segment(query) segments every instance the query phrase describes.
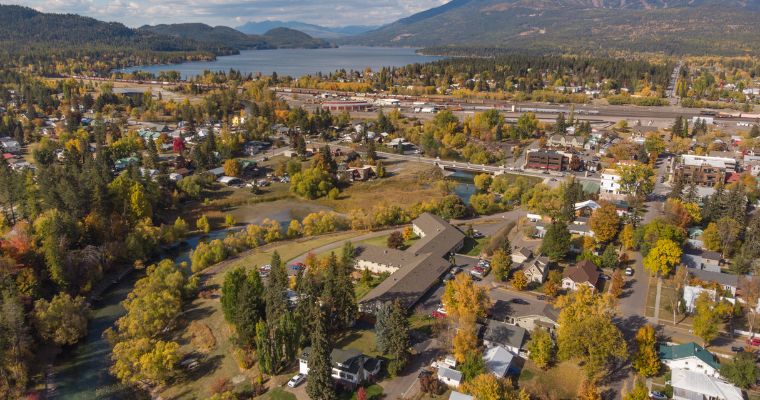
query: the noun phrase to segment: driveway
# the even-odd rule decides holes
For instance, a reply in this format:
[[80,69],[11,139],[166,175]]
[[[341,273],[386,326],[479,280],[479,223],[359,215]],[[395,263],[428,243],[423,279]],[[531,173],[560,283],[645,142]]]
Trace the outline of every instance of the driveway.
[[411,358],[409,365],[407,365],[402,374],[392,379],[387,379],[379,383],[384,391],[384,397],[389,399],[412,398],[419,390],[419,380],[417,379],[420,371],[431,364],[435,360],[444,356],[447,353],[440,347],[440,343],[435,339],[429,339],[414,346],[416,355]]

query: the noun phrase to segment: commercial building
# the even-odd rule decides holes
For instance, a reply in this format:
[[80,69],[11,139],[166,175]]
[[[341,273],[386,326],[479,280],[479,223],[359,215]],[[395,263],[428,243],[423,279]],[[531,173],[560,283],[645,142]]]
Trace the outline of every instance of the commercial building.
[[568,168],[571,155],[563,152],[546,150],[529,149],[526,153],[526,162],[523,168],[532,169],[539,169],[555,171],[564,171]]
[[347,112],[356,111],[365,111],[369,110],[373,107],[369,102],[363,101],[326,101],[321,104],[321,108],[325,110],[334,111],[349,111]]
[[686,184],[694,183],[700,186],[713,187],[719,183],[724,183],[728,174],[737,171],[737,162],[734,158],[688,155],[682,155],[680,164],[676,166],[674,171],[676,179],[679,179]]

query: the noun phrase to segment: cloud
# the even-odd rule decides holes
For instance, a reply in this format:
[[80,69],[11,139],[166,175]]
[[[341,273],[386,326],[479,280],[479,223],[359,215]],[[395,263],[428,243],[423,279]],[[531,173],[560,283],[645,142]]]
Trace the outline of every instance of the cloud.
[[364,25],[379,25],[391,22],[414,13],[444,4],[449,0],[54,0],[53,0],[16,0],[15,4],[25,5],[43,12],[72,13],[84,15],[107,21],[117,21],[135,27],[147,24],[191,22],[200,22],[216,25],[237,26],[248,21],[278,20],[307,22],[327,26]]

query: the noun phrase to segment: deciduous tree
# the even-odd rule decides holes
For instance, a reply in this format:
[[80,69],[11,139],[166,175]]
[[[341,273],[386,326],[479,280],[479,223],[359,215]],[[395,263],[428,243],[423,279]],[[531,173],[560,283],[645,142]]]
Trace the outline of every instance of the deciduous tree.
[[618,232],[620,221],[616,208],[612,203],[604,202],[601,207],[595,210],[592,214],[589,220],[589,225],[594,233],[594,237],[598,243],[608,243],[614,239]]
[[655,247],[651,249],[643,261],[643,266],[653,274],[666,276],[670,274],[676,266],[680,263],[682,252],[681,248],[674,241],[667,239],[661,239],[656,242]]
[[84,298],[80,296],[73,298],[68,293],[59,293],[49,302],[43,299],[38,300],[35,304],[34,315],[34,320],[37,331],[43,339],[54,343],[58,345],[72,345],[79,341],[86,333],[89,309]]
[[654,376],[660,371],[660,362],[658,354],[655,332],[653,325],[646,324],[639,329],[636,335],[636,341],[637,347],[632,360],[633,367],[641,376],[648,377]]
[[556,347],[550,334],[545,330],[540,327],[536,327],[531,333],[527,346],[530,358],[539,368],[546,369],[552,366],[555,360],[556,351]]

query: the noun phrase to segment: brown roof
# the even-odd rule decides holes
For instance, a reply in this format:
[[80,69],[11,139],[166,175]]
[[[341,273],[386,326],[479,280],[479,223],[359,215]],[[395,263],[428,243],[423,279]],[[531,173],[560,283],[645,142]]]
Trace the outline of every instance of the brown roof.
[[577,283],[583,283],[588,282],[594,285],[598,284],[600,273],[595,264],[587,260],[583,260],[574,266],[566,268],[563,275],[563,278],[568,278]]
[[355,258],[358,260],[364,260],[391,267],[400,268],[415,263],[415,259],[425,256],[426,255],[415,255],[414,253],[395,249],[369,245],[362,245],[356,248]]
[[430,255],[426,257],[420,257],[418,263],[405,266],[393,273],[361,299],[361,303],[379,302],[382,303],[398,299],[404,307],[412,307],[438,280],[450,267],[450,263],[443,258]]

